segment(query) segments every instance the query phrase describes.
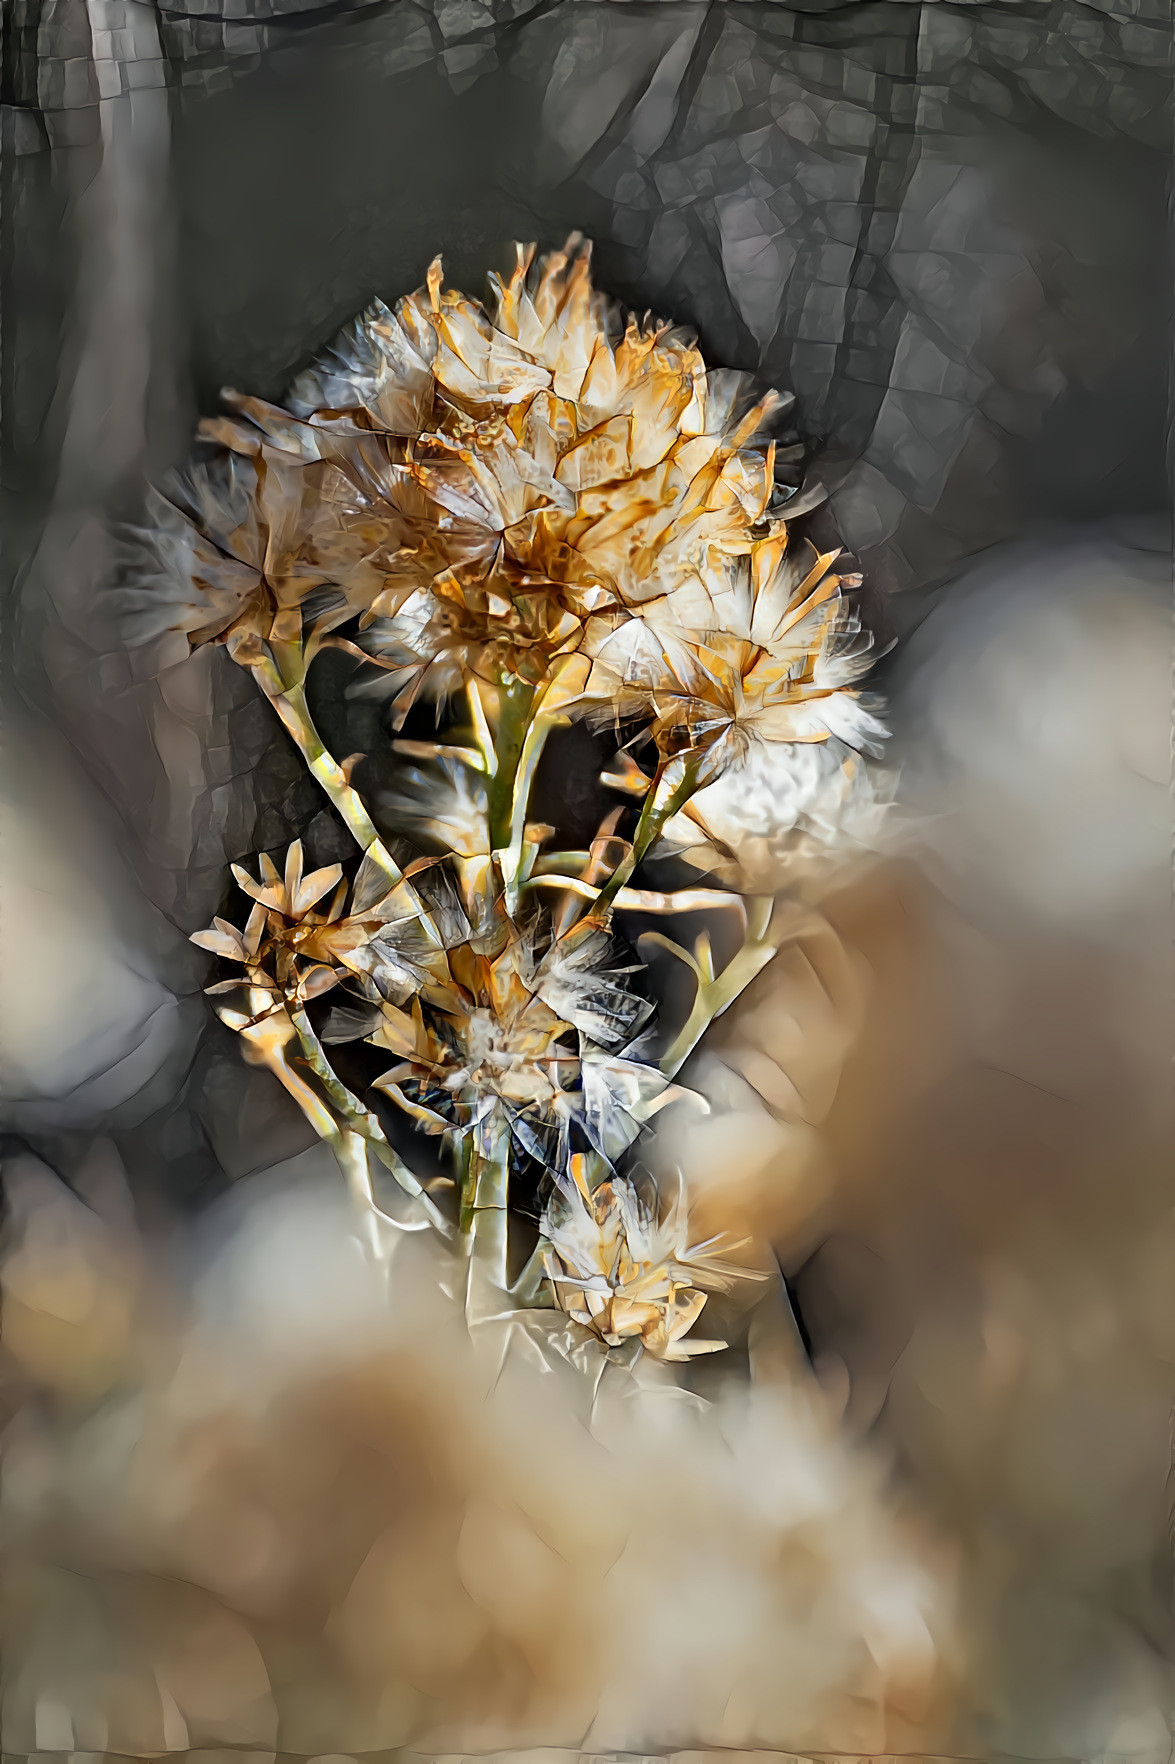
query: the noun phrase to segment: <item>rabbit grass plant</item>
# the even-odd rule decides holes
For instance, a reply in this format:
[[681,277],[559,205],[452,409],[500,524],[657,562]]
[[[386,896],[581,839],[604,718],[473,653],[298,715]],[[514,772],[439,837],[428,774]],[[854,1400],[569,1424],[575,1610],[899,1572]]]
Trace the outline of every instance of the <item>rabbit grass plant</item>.
[[[527,248],[484,306],[444,287],[438,259],[419,293],[367,309],[277,405],[226,393],[230,415],[201,425],[208,456],[153,501],[122,596],[145,629],[182,631],[191,647],[216,641],[252,675],[355,842],[358,859],[306,871],[301,843],[233,874],[251,909],[194,936],[225,967],[210,996],[250,1058],[271,1068],[334,1150],[366,1216],[374,1249],[389,1226],[372,1184],[372,1160],[384,1164],[426,1218],[464,1252],[468,1318],[508,1317],[566,1350],[637,1348],[675,1359],[723,1345],[691,1334],[709,1293],[737,1280],[736,1244],[691,1240],[685,1195],[662,1196],[634,1151],[645,1122],[670,1101],[705,1107],[673,1081],[708,1027],[768,962],[795,921],[778,889],[797,842],[828,844],[849,806],[867,804],[871,786],[861,758],[886,733],[858,689],[871,645],[848,593],[861,582],[793,530],[822,494],[776,479],[785,461],[769,433],[786,401],[753,395],[740,374],[707,368],[693,340],[670,326],[621,314],[591,286],[588,250],[577,238],[536,264]],[[351,659],[355,691],[385,694],[402,771],[379,826],[354,777],[367,756],[329,753],[307,703],[308,672],[326,650]],[[582,849],[532,814],[536,776],[551,733],[580,721],[615,738],[599,787],[619,798]],[[631,914],[693,923],[689,944],[646,930],[644,947],[676,958],[694,991],[678,1023],[639,990],[622,923]],[[445,1147],[448,1178],[421,1179],[391,1142],[388,1105]],[[652,888],[646,865],[671,854],[720,881]],[[395,737],[431,705],[436,739]],[[539,1233],[519,1262],[519,1219],[528,1212]]]

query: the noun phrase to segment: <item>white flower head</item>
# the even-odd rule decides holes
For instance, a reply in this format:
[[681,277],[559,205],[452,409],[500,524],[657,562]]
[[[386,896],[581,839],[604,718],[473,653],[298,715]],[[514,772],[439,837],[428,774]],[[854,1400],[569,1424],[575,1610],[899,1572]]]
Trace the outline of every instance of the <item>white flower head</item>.
[[408,1006],[385,1005],[372,1043],[400,1056],[398,1062],[376,1083],[429,1132],[459,1137],[474,1130],[487,1145],[504,1125],[527,1154],[558,1167],[567,1159],[572,1122],[604,1156],[612,1157],[631,1144],[652,1112],[680,1093],[657,1069],[629,1055],[650,1011],[647,1002],[622,984],[629,970],[611,965],[611,939],[595,930],[580,928],[538,953],[535,938],[510,926],[499,932],[497,947],[485,950],[468,941],[446,952],[447,973],[430,979]]
[[[487,790],[482,776],[472,766],[458,758],[432,749],[432,758],[423,766],[405,766],[397,775],[397,786],[384,794],[380,803],[389,822],[461,858],[487,857],[491,851]],[[429,744],[420,744],[420,750],[429,752]],[[410,744],[402,743],[401,748],[411,750]]]
[[670,1361],[722,1349],[722,1341],[685,1339],[704,1307],[709,1291],[726,1291],[741,1272],[715,1256],[715,1242],[691,1245],[684,1195],[680,1191],[663,1213],[643,1197],[627,1177],[611,1176],[591,1187],[592,1162],[579,1155],[569,1161],[567,1174],[556,1175],[556,1189],[544,1212],[541,1229],[548,1244],[547,1274],[559,1307],[575,1322],[613,1348],[636,1336],[651,1353]]
[[875,769],[836,737],[819,743],[751,743],[741,759],[694,794],[685,807],[664,824],[661,847],[734,888],[756,893],[773,893],[789,879],[797,863],[814,873],[877,847],[891,804],[894,776]]
[[835,552],[820,556],[807,543],[789,553],[785,533],[756,538],[735,567],[707,583],[700,575],[641,609],[640,617],[596,619],[586,641],[594,663],[583,696],[594,718],[645,715],[663,761],[675,757],[688,762],[699,787],[743,764],[755,747],[837,742],[841,748],[875,752],[886,732],[855,686],[868,667],[871,641],[842,591],[860,578],[834,574]]

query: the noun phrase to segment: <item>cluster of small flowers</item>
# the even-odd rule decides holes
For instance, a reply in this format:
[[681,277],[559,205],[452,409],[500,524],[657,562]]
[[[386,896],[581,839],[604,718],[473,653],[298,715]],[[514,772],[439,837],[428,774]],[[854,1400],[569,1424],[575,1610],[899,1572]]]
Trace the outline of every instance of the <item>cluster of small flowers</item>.
[[[669,1358],[709,1345],[683,1340],[721,1274],[707,1247],[690,1249],[683,1207],[662,1214],[617,1167],[648,1117],[675,1093],[670,1072],[647,1057],[649,1008],[618,963],[610,916],[627,905],[671,911],[698,903],[706,890],[657,897],[629,883],[646,854],[673,849],[735,889],[770,892],[771,858],[803,822],[835,824],[837,806],[869,786],[856,756],[885,734],[857,691],[869,644],[843,591],[859,582],[788,530],[811,499],[776,483],[771,397],[752,402],[739,375],[707,370],[693,341],[667,326],[620,319],[590,283],[587,251],[576,240],[538,265],[520,247],[513,275],[493,282],[489,309],[443,287],[438,260],[418,294],[369,308],[291,389],[283,406],[226,393],[229,416],[202,425],[215,456],[154,500],[124,600],[134,613],[184,632],[192,646],[217,641],[255,677],[365,854],[353,880],[337,864],[304,876],[300,844],[289,849],[284,877],[263,857],[261,882],[234,871],[255,906],[243,930],[223,921],[194,940],[244,972],[213,989],[221,1015],[275,1071],[341,1153],[372,1147],[413,1188],[370,1106],[341,1083],[325,1048],[358,1038],[394,1057],[372,1088],[454,1147],[469,1241],[492,1241],[501,1285],[511,1169],[531,1159],[547,1185],[538,1258],[548,1299],[609,1347],[632,1336]],[[383,686],[398,730],[412,705],[432,700],[439,720],[464,705],[461,741],[397,744],[423,763],[390,813],[440,851],[400,869],[343,766],[326,751],[305,703],[306,670],[325,645],[350,653]],[[619,835],[622,810],[608,816],[588,851],[542,856],[552,831],[528,819],[530,794],[546,734],[578,716],[636,731],[602,781],[642,800],[635,831]]]

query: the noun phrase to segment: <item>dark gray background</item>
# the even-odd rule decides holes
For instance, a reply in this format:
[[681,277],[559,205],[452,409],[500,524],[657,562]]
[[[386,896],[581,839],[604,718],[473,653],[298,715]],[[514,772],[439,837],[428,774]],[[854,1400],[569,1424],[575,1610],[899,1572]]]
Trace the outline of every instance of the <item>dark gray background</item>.
[[[135,514],[145,476],[181,459],[222,384],[270,394],[366,299],[412,289],[438,249],[451,280],[475,292],[516,236],[555,245],[575,226],[595,238],[598,281],[632,303],[697,326],[707,357],[790,387],[842,533],[869,575],[876,623],[904,639],[882,670],[910,800],[944,829],[909,897],[958,1058],[857,1161],[860,1188],[826,1238],[792,1246],[792,1267],[817,1355],[840,1354],[851,1378],[850,1421],[887,1437],[928,1505],[1024,1576],[989,1616],[997,1690],[988,1755],[1152,1757],[1170,1699],[1170,1553],[1164,1541],[1167,1408],[1150,1348],[1067,1366],[1015,1436],[1001,1410],[983,1410],[984,1257],[1002,1255],[1038,1297],[1040,1343],[1093,1291],[1127,1314],[1133,1251],[1169,1207],[1169,802],[1162,793],[1170,586],[1168,437],[1171,7],[1157,0],[851,4],[670,0],[375,0],[350,7],[233,3],[160,9],[124,0],[13,0],[4,33],[3,273],[4,690],[6,959],[5,1124],[72,1182],[117,1153],[144,1212],[206,1202],[235,1178],[300,1150],[308,1130],[271,1081],[249,1072],[199,996],[205,967],[184,939],[220,905],[226,860],[330,823],[250,687],[220,655],[126,654],[103,616],[111,518]],[[902,967],[883,980],[869,1046],[901,1042],[916,984]],[[947,1401],[925,1396],[915,1345],[956,1343]],[[1093,1468],[1061,1519],[1050,1503],[1074,1461]],[[1024,1464],[1045,1465],[1045,1494],[1025,1493]]]
[[258,3],[158,8],[125,0],[14,0],[4,32],[3,379],[7,690],[12,789],[39,803],[79,789],[120,880],[104,887],[152,998],[107,1043],[99,1010],[45,1095],[12,1097],[12,1125],[57,1137],[116,1122],[147,1141],[145,1170],[166,1143],[174,1193],[213,1190],[252,1158],[209,1129],[207,1095],[243,1084],[196,996],[202,970],[179,934],[205,922],[220,900],[225,862],[311,824],[320,808],[244,681],[216,654],[161,674],[158,654],[127,656],[102,615],[109,519],[136,513],[144,477],[184,457],[195,420],[226,383],[269,394],[365,300],[415,287],[438,248],[451,279],[476,290],[516,237],[557,244],[573,226],[595,238],[598,281],[629,301],[697,326],[707,356],[790,387],[841,532],[865,566],[882,635],[908,633],[968,557],[1037,523],[1117,520],[1166,508],[1170,7],[1153,0],[1116,4],[716,4],[693,0],[406,0],[329,8]]

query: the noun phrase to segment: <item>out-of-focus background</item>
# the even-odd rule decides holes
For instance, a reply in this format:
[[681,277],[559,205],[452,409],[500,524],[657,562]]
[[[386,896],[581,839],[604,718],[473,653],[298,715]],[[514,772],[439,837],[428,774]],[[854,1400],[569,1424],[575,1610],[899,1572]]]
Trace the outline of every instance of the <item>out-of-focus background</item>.
[[[329,826],[243,679],[217,654],[126,653],[104,615],[111,521],[136,515],[145,478],[179,461],[224,384],[271,395],[368,298],[412,289],[439,248],[450,280],[475,291],[515,237],[557,244],[573,226],[592,236],[599,284],[698,329],[707,358],[790,388],[841,533],[867,573],[870,618],[896,645],[881,664],[900,788],[880,851],[824,904],[837,954],[775,963],[713,1038],[708,1078],[739,1120],[693,1142],[693,1179],[773,1234],[816,1368],[849,1438],[886,1457],[895,1487],[956,1551],[965,1685],[953,1745],[983,1757],[1168,1759],[1172,1713],[1170,1516],[1175,1345],[1175,1202],[1171,1174],[1169,326],[1170,9],[1156,0],[1011,5],[414,0],[327,6],[13,0],[3,38],[3,256],[4,733],[0,1069],[16,1243],[54,1181],[136,1227],[183,1271],[237,1181],[308,1152],[307,1131],[268,1079],[246,1069],[200,998],[204,967],[185,937],[219,908],[226,862]],[[74,1750],[50,1717],[41,1735],[4,1737],[13,1752]]]

